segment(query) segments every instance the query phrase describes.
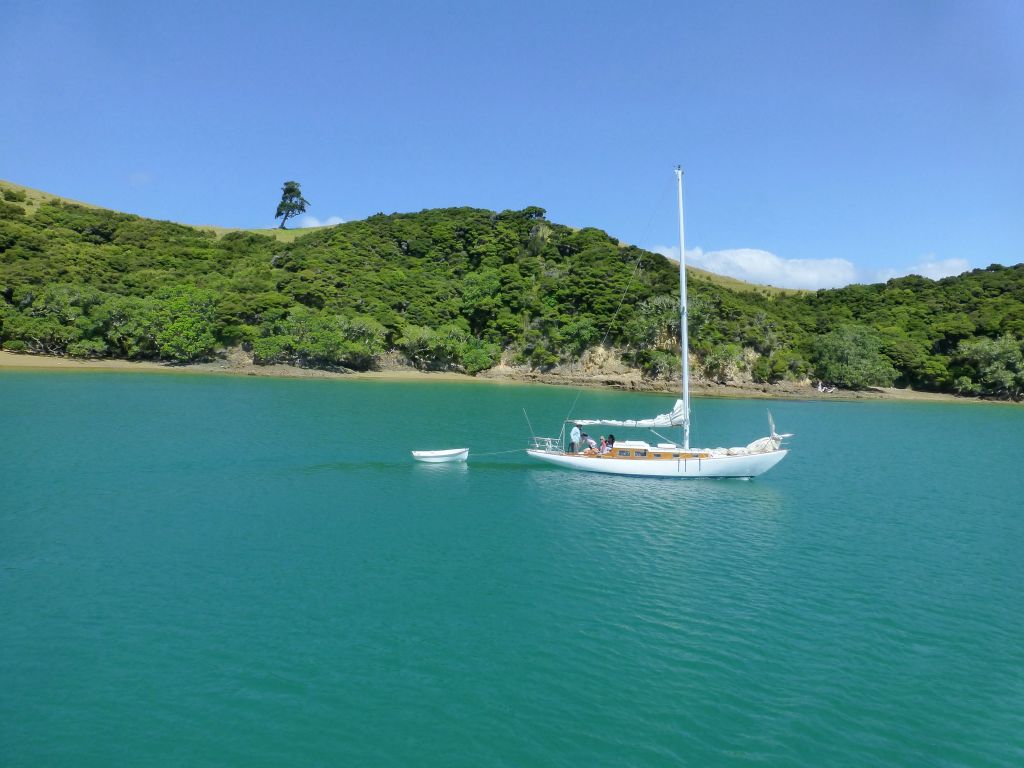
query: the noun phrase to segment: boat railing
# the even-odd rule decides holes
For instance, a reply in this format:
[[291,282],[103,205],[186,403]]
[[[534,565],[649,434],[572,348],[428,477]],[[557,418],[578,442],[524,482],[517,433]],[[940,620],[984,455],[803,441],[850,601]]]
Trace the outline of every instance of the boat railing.
[[532,441],[531,449],[538,450],[549,453],[562,453],[561,439],[557,437],[541,437],[533,436]]

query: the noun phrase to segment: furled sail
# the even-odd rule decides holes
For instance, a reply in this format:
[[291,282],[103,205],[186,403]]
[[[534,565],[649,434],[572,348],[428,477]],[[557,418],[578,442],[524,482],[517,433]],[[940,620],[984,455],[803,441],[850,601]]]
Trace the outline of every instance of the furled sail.
[[662,428],[683,425],[685,418],[683,400],[679,398],[670,413],[662,414],[650,419],[632,420],[581,419],[575,419],[571,421],[582,426],[591,425],[600,425],[631,428]]

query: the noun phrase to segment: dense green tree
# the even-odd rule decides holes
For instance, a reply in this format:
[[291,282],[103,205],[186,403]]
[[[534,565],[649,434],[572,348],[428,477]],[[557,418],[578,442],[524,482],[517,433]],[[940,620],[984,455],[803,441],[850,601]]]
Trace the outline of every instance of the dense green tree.
[[6,338],[22,340],[33,352],[48,354],[63,354],[69,344],[78,340],[82,334],[73,326],[64,324],[55,316],[38,316],[27,314],[19,314],[7,318],[4,323],[4,334]]
[[602,329],[598,327],[592,317],[584,315],[572,319],[567,323],[551,330],[550,336],[560,350],[570,358],[579,358],[589,348],[597,344],[602,339]]
[[156,341],[162,357],[183,362],[210,357],[216,345],[214,326],[216,296],[213,292],[186,288],[179,288],[164,296],[159,308],[160,320]]
[[1020,399],[1024,390],[1024,347],[1020,341],[1008,334],[997,339],[981,338],[962,341],[957,348],[956,360],[971,373],[957,379],[957,388],[962,391],[977,393],[1002,398]]
[[868,328],[854,325],[843,325],[815,340],[812,345],[815,354],[814,367],[815,373],[820,379],[852,389],[862,389],[872,386],[890,386],[898,374],[881,351],[882,343],[879,337]]
[[298,306],[285,318],[264,327],[266,334],[252,342],[254,356],[258,363],[272,363],[289,362],[317,367],[345,367],[364,370],[372,365],[374,357],[384,351],[385,327],[373,318],[361,315],[346,317]]
[[110,296],[95,309],[92,316],[98,327],[102,338],[114,355],[131,359],[155,357],[159,354],[157,338],[163,323],[158,302],[154,299],[146,299],[133,296]]

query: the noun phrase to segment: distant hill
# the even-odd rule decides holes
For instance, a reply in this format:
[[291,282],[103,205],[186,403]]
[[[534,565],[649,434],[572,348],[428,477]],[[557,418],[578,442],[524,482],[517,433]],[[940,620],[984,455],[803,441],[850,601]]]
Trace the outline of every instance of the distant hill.
[[[27,212],[34,212],[42,203],[66,203],[88,208],[102,210],[109,210],[87,203],[62,197],[0,179],[0,195],[5,190],[26,195],[24,206]],[[270,228],[254,229],[231,228],[208,225],[194,225],[196,229],[209,231],[220,237],[233,232],[248,232],[266,235],[282,242],[292,242],[302,234],[321,227],[293,229]]]
[[[576,359],[597,345],[616,349],[624,361],[652,377],[675,377],[679,365],[677,265],[656,254],[625,245],[597,228],[573,229],[548,220],[542,208],[497,212],[467,207],[385,215],[313,230],[230,230],[162,222],[69,201],[0,181],[0,341],[6,349],[70,355],[196,360],[241,343],[261,362],[286,362],[315,367],[371,368],[385,354],[400,354],[419,367],[479,372],[501,361],[544,369]],[[1018,398],[1024,388],[1024,266],[995,266],[938,281],[912,276],[878,284],[811,292],[778,290],[691,269],[689,327],[696,373],[713,380],[743,379],[764,382],[812,377],[850,388],[892,384]]]
[[[698,268],[688,266],[688,272],[712,283],[737,291],[753,291],[771,295],[804,293],[805,291],[751,283]],[[281,242],[292,242],[303,235],[324,227],[293,228],[289,229],[273,228],[259,228],[253,229],[233,228],[210,225],[189,225],[199,230],[211,232],[219,238],[230,233],[253,233],[269,236]],[[25,206],[27,211],[32,212],[42,203],[49,202],[74,204],[87,208],[101,208],[88,203],[61,197],[0,179],[0,194],[3,190],[22,191],[27,197]]]

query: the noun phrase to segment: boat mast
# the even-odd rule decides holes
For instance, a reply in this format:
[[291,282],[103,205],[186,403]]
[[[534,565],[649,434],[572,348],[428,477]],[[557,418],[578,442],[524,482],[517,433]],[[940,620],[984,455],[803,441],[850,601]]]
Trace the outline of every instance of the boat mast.
[[682,382],[682,391],[684,418],[683,425],[683,449],[689,449],[690,433],[689,376],[688,343],[688,318],[684,239],[683,196],[682,180],[683,172],[681,166],[677,166],[675,172],[677,177],[678,195],[679,247],[680,295],[681,366]]

